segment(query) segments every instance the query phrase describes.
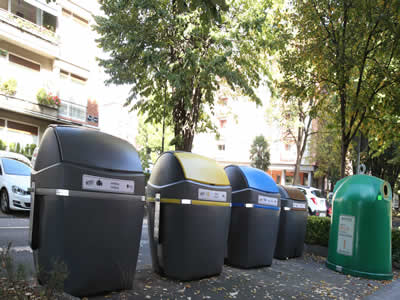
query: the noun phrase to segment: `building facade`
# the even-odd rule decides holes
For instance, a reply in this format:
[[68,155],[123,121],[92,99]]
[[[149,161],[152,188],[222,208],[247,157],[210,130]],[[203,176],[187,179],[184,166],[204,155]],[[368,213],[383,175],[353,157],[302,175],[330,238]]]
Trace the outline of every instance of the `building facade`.
[[[196,135],[194,142],[193,151],[194,152],[214,158],[223,166],[231,164],[246,165],[250,165],[250,148],[256,136],[263,135],[269,143],[270,149],[270,158],[271,164],[267,172],[278,184],[292,184],[296,158],[296,146],[285,141],[283,133],[277,122],[273,118],[274,112],[271,111],[271,106],[268,88],[264,87],[256,92],[264,105],[258,106],[254,103],[247,100],[242,97],[234,97],[225,96],[223,89],[218,96],[218,100],[215,106],[215,114],[213,121],[218,130],[218,134],[204,133]],[[300,183],[303,185],[313,185],[313,173],[316,167],[314,163],[309,162],[309,151],[306,151],[300,167]]]
[[99,124],[99,109],[97,103],[101,96],[101,91],[98,87],[103,85],[103,78],[99,78],[101,73],[95,59],[98,50],[95,43],[95,34],[90,27],[94,22],[93,17],[98,11],[98,4],[96,0],[80,1],[59,0],[48,3],[44,0],[0,0],[0,139],[7,144],[19,142],[23,146],[29,144],[38,144],[47,126],[52,123],[81,125],[97,129]]

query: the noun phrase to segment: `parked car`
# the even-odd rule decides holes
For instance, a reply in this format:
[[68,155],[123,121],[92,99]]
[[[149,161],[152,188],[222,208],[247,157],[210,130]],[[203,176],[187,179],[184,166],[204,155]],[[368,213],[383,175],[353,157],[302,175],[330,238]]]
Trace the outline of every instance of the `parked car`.
[[333,192],[331,192],[328,194],[327,201],[327,207],[328,207],[327,211],[327,215],[330,217],[332,216],[333,198]]
[[8,213],[12,210],[22,210],[29,211],[31,202],[29,193],[31,169],[30,162],[26,157],[20,154],[13,153],[2,151],[0,151],[0,208],[4,213]]
[[327,211],[326,200],[322,195],[321,190],[312,187],[300,186],[293,186],[303,192],[306,197],[308,205],[309,214],[312,215],[324,217],[328,216],[327,215]]

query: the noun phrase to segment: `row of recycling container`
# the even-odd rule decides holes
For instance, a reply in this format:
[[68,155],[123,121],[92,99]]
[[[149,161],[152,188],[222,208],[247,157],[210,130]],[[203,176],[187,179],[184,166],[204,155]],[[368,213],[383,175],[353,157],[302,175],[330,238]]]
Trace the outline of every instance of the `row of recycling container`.
[[80,296],[131,288],[139,251],[145,203],[147,202],[149,238],[153,269],[164,276],[181,280],[192,280],[219,274],[225,261],[230,265],[247,268],[271,265],[273,257],[284,259],[302,255],[307,221],[307,203],[304,195],[296,189],[276,185],[272,178],[263,171],[249,167],[232,165],[223,169],[212,159],[186,152],[166,152],[161,155],[154,166],[146,188],[145,179],[138,154],[129,143],[112,136],[92,130],[69,126],[54,125],[47,129],[41,142],[31,177],[30,243],[34,253],[35,266],[39,272],[39,282],[46,284],[56,261],[61,262],[67,266],[68,276],[64,284],[64,290],[72,295]]
[[39,281],[45,285],[56,260],[67,265],[68,275],[64,285],[65,291],[73,295],[80,296],[131,288],[135,271],[140,243],[145,201],[147,201],[150,249],[154,270],[162,275],[179,280],[191,280],[219,274],[225,261],[231,265],[247,268],[271,265],[273,257],[284,258],[302,256],[306,228],[307,206],[304,195],[296,189],[277,186],[270,176],[258,169],[241,166],[229,166],[223,169],[212,159],[186,152],[167,152],[162,154],[154,167],[145,189],[145,179],[138,154],[129,143],[109,135],[92,130],[69,126],[54,125],[47,129],[41,142],[31,177],[31,193],[32,197],[30,227],[31,246],[34,251],[35,265],[39,271]]

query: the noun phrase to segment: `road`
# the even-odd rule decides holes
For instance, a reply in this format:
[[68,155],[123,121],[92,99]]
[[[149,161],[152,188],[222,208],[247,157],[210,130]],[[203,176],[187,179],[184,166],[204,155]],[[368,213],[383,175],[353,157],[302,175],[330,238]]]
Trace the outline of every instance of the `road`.
[[[28,238],[29,232],[29,213],[24,213],[14,212],[10,215],[6,215],[0,212],[0,249],[2,250],[7,247],[8,244],[11,243],[11,253],[16,265],[23,264],[29,277],[35,274],[33,262],[32,250],[29,246],[29,242]],[[137,269],[141,269],[148,268],[151,264],[151,260],[149,247],[147,223],[147,219],[145,219],[143,223],[139,254],[137,266]]]

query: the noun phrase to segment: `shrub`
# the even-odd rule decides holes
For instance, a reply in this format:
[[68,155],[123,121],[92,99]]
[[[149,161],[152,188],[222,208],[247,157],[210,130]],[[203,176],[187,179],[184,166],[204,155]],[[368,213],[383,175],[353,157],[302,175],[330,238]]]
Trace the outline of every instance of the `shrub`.
[[16,94],[17,85],[17,81],[15,79],[11,78],[6,81],[3,82],[0,86],[0,91],[1,91],[7,95],[11,95],[12,96]]
[[309,216],[307,220],[307,228],[305,242],[308,244],[314,244],[324,246],[328,246],[331,219],[327,217],[325,217]]
[[392,258],[393,264],[395,267],[400,269],[400,230],[398,229],[393,229],[392,232]]
[[7,149],[7,145],[4,141],[0,139],[0,150],[6,150]]

